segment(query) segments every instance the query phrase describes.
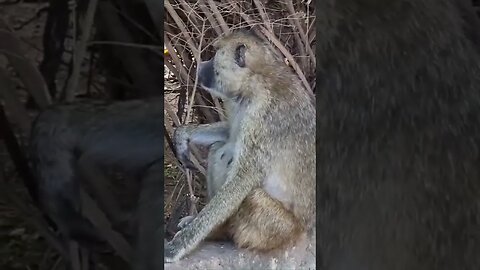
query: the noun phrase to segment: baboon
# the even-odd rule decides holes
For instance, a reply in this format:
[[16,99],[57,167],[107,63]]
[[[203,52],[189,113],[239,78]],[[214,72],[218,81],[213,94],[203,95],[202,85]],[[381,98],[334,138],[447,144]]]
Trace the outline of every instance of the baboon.
[[[257,189],[246,197],[239,210],[223,224],[210,233],[206,239],[213,240],[224,240],[230,238],[240,247],[263,251],[267,251],[283,247],[294,241],[304,229],[293,213],[285,208],[280,201],[273,198],[260,189]],[[186,167],[194,168],[188,157],[188,144],[195,144],[209,146],[209,151],[207,161],[207,186],[208,200],[211,200],[225,182],[234,157],[234,146],[232,142],[228,142],[229,137],[228,122],[219,122],[214,124],[192,125],[182,126],[176,129],[174,137],[177,148],[177,155]],[[183,229],[194,217],[193,215],[182,218],[178,226]],[[276,223],[278,213],[285,214],[284,223]],[[255,226],[265,226],[260,238]],[[278,225],[284,226],[283,234],[278,235]],[[227,115],[232,115],[227,104]],[[255,207],[259,204],[263,207]],[[272,217],[271,213],[276,213]]]
[[[39,114],[33,123],[30,141],[30,155],[32,168],[36,177],[41,207],[54,220],[60,231],[68,239],[72,239],[89,247],[104,241],[92,223],[80,214],[80,197],[79,189],[80,179],[95,187],[92,191],[106,190],[101,183],[96,183],[92,180],[102,179],[107,169],[123,172],[128,176],[142,180],[142,186],[154,190],[148,191],[142,190],[140,196],[137,241],[137,250],[150,250],[159,245],[160,238],[153,236],[162,225],[161,220],[151,215],[160,215],[163,211],[161,197],[162,173],[157,164],[163,164],[163,138],[162,129],[159,123],[163,117],[162,98],[152,98],[148,100],[135,100],[122,102],[86,101],[52,106]],[[115,226],[126,222],[125,218],[113,198],[105,199],[96,194],[100,205]],[[149,260],[155,260],[158,255],[154,254],[149,258],[137,259],[147,264]],[[101,192],[102,196],[110,195],[109,192]],[[157,197],[151,195],[152,191]]]
[[469,1],[457,0],[326,0],[315,3],[318,13],[317,74],[317,199],[317,249],[321,269],[336,270],[356,269],[381,270],[409,269],[414,270],[480,269],[480,92],[480,50],[478,21]]
[[[187,158],[189,141],[208,144],[215,143],[210,155],[209,172],[213,166],[222,170],[222,165],[213,165],[212,159],[218,162],[227,162],[227,173],[222,173],[210,179],[218,184],[209,187],[209,193],[214,195],[198,215],[173,237],[175,238],[165,246],[165,262],[172,262],[178,260],[189,253],[203,240],[225,224],[236,244],[242,247],[258,250],[268,250],[282,244],[295,237],[299,231],[310,232],[314,229],[315,217],[315,114],[314,101],[309,93],[304,89],[296,75],[274,54],[269,45],[249,31],[237,31],[218,40],[214,45],[217,51],[213,59],[199,64],[198,71],[200,85],[211,93],[224,99],[231,105],[228,122],[220,122],[175,135],[177,143],[177,153],[182,162],[188,163]],[[222,155],[232,158],[229,166],[230,158],[222,160]],[[191,137],[193,131],[198,133]]]

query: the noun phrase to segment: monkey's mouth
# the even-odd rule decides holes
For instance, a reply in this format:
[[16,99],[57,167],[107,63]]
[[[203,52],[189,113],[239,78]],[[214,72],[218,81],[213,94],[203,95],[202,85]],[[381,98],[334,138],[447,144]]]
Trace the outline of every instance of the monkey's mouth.
[[199,82],[202,87],[209,88],[213,88],[215,82],[214,81],[214,71],[213,62],[214,61],[211,60],[207,61],[203,61],[199,63],[197,68],[198,80]]

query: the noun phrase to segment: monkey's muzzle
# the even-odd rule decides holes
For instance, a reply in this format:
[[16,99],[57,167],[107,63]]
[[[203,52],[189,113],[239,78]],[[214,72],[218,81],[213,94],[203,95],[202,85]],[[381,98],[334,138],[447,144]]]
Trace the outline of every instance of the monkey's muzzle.
[[215,84],[214,75],[215,75],[213,63],[213,59],[212,59],[208,61],[203,61],[198,64],[197,73],[198,71],[198,81],[201,86],[206,89],[214,89]]

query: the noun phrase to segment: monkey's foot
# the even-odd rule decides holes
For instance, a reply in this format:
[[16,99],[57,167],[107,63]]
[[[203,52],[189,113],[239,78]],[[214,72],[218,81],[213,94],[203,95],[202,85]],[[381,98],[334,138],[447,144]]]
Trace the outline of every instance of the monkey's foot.
[[178,226],[179,229],[182,229],[186,227],[196,216],[197,215],[192,215],[190,216],[186,216],[180,219],[180,220],[177,226]]
[[217,270],[224,269],[315,269],[315,249],[314,244],[305,246],[301,245],[287,251],[279,252],[275,254],[258,254],[254,252],[243,249],[239,249],[229,242],[203,242],[197,249],[187,256],[177,261],[169,261],[169,263],[164,265],[164,269],[169,270],[178,270],[189,269],[193,270],[208,269]]
[[164,259],[165,263],[172,263],[177,261],[184,255],[185,251],[186,250],[181,250],[175,247],[173,243],[175,241],[171,240],[173,241],[169,242],[164,241]]
[[193,215],[191,216],[186,216],[180,219],[180,220],[177,226],[180,230],[175,233],[174,238],[179,234],[181,230],[187,226],[196,216],[197,215]]

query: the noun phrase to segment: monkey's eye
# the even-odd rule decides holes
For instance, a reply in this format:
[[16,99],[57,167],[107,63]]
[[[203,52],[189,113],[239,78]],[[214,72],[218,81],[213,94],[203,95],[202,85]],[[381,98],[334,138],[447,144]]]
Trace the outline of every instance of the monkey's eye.
[[245,58],[246,46],[242,44],[235,49],[235,61],[238,66],[243,68],[244,66],[245,68]]

